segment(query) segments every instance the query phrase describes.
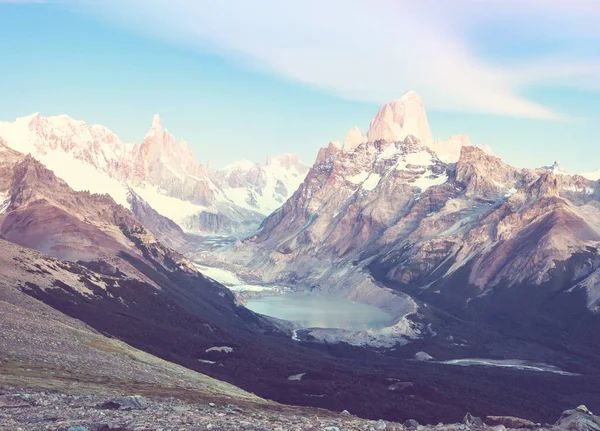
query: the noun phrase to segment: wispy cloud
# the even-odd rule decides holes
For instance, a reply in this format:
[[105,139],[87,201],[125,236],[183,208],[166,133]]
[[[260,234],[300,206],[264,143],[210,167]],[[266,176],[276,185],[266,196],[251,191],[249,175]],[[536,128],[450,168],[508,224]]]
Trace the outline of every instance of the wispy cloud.
[[[597,35],[596,19],[600,14],[600,3],[594,0],[458,0],[452,2],[428,0],[306,0],[300,1],[260,0],[199,1],[195,0],[94,0],[83,3],[89,10],[160,38],[199,47],[283,77],[313,85],[347,98],[380,103],[396,98],[409,88],[419,92],[427,105],[435,109],[486,113],[528,118],[555,119],[562,115],[523,96],[523,90],[533,83],[573,85],[594,84],[598,73],[596,58],[580,61],[549,56],[511,63],[497,61],[492,52],[482,52],[473,29],[483,27],[487,21],[501,21],[497,37],[525,38],[569,36],[578,37],[585,30],[588,38]],[[512,34],[511,21],[520,13],[533,19],[543,14],[549,27],[537,26],[534,34],[524,34],[529,26],[522,26],[523,35]],[[579,20],[580,25],[569,28],[551,25],[553,20],[569,18]]]

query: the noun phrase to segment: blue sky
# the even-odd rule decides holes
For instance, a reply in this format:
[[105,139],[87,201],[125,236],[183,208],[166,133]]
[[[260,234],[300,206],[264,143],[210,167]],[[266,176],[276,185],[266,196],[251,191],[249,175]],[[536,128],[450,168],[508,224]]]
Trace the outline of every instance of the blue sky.
[[378,107],[412,89],[422,95],[434,137],[446,138],[455,133],[467,133],[474,143],[487,144],[506,161],[519,166],[535,167],[556,161],[573,173],[599,169],[600,119],[600,31],[595,23],[600,17],[600,2],[581,0],[468,0],[411,2],[402,0],[284,2],[272,0],[213,2],[181,0],[0,1],[0,50],[2,57],[0,120],[9,120],[35,112],[52,115],[64,113],[87,122],[107,125],[126,142],[140,142],[151,123],[153,114],[160,113],[163,123],[177,138],[185,138],[193,147],[200,163],[211,157],[217,167],[238,159],[262,160],[268,155],[284,152],[298,153],[305,162],[313,162],[317,149],[331,140],[342,140],[347,130],[356,124],[364,131]]

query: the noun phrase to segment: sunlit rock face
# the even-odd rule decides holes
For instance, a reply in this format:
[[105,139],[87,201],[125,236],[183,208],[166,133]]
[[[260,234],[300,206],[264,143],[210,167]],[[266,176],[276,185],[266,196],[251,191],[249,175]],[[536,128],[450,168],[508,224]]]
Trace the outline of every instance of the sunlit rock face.
[[369,141],[383,140],[392,142],[403,141],[410,135],[417,137],[425,146],[431,146],[433,142],[424,106],[419,96],[414,91],[409,91],[400,98],[385,105],[379,110],[371,122],[367,137]]

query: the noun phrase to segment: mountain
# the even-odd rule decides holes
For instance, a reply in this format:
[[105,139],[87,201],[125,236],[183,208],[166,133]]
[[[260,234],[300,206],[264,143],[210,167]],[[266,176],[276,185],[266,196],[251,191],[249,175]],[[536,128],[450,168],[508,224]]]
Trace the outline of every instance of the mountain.
[[484,144],[473,145],[469,137],[463,134],[455,135],[446,140],[436,139],[430,147],[443,162],[448,163],[455,163],[459,160],[462,148],[467,147],[474,146],[480,149],[487,154],[494,155],[494,154],[490,147]]
[[418,137],[425,146],[431,146],[433,141],[425,111],[424,106],[419,96],[414,91],[409,91],[399,98],[383,106],[376,114],[372,120],[367,135],[368,140],[372,142],[380,140],[394,142],[403,141],[410,135]]
[[267,215],[284,202],[302,180],[307,170],[295,156],[285,155],[269,158],[266,164],[253,164],[244,168],[214,172],[211,168],[197,163],[189,144],[183,140],[178,141],[164,128],[158,114],[153,118],[152,125],[141,144],[125,144],[105,126],[89,125],[64,115],[46,118],[35,114],[12,122],[0,122],[0,135],[9,147],[25,154],[31,154],[46,165],[76,190],[108,194],[125,207],[130,207],[132,193],[159,214],[172,220],[187,232],[244,235],[253,233]]
[[561,168],[559,164],[555,161],[551,166],[544,166],[540,169],[551,172],[552,174],[557,175],[570,175],[568,172]]
[[352,151],[357,147],[362,144],[367,143],[368,139],[365,135],[364,136],[358,127],[359,126],[355,126],[349,130],[344,140],[342,149],[346,152]]
[[281,206],[303,181],[308,171],[309,167],[303,164],[297,156],[290,154],[283,154],[267,158],[266,163],[255,163],[248,161],[235,162],[216,172],[214,177],[226,197],[240,207],[259,212],[267,216]]
[[[600,185],[581,176],[568,176],[556,165],[547,169],[517,169],[464,138],[452,142],[461,150],[455,163],[441,159],[426,127],[427,120],[415,93],[411,94],[383,107],[372,121],[368,142],[344,151],[334,144],[322,149],[302,185],[284,205],[265,220],[257,234],[230,251],[226,258],[262,275],[263,280],[322,291],[376,305],[395,315],[395,339],[411,342],[431,339],[430,324],[437,330],[446,325],[431,313],[434,309],[463,320],[489,326],[510,337],[533,340],[553,349],[566,349],[574,355],[600,359],[600,337],[595,335],[600,327],[600,208]],[[407,129],[422,136],[404,136]],[[437,337],[432,343],[452,344]]]
[[207,171],[203,166],[197,164],[193,153],[188,143],[182,140],[178,142],[166,129],[164,130],[159,116],[155,115],[151,127],[139,148],[138,154],[134,155],[135,168],[132,179],[134,184],[140,184],[146,182],[157,187],[167,195],[202,206],[209,206],[216,200],[215,193],[216,187],[212,184]]
[[0,141],[0,189],[5,199],[0,216],[0,235],[5,239],[25,247],[32,248],[65,260],[88,262],[91,266],[100,261],[111,273],[127,272],[147,281],[147,276],[130,259],[136,259],[150,266],[196,272],[190,263],[181,255],[163,246],[138,220],[129,210],[118,204],[109,196],[74,191],[61,179],[30,155],[25,156],[6,147]]

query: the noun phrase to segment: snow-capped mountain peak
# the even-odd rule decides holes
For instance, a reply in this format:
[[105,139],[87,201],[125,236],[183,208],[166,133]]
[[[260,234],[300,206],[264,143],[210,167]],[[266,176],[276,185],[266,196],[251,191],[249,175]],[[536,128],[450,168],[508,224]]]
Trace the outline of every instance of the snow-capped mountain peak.
[[[430,131],[425,108],[418,94],[413,91],[408,91],[402,97],[382,106],[371,121],[369,130],[366,135],[362,134],[359,128],[355,126],[349,130],[343,143],[342,152],[352,152],[359,146],[368,142],[374,142],[380,140],[388,142],[404,142],[408,136],[413,136],[423,145],[434,151],[438,156],[440,160],[446,163],[456,163],[459,158],[462,146],[474,146],[467,135],[461,134],[454,135],[446,140],[438,139],[434,140]],[[336,149],[330,146],[327,150],[322,149],[318,158],[336,153]],[[485,145],[476,145],[488,154],[493,154],[489,146]]]
[[188,143],[184,140],[177,142],[174,136],[164,129],[158,113],[153,118],[152,125],[140,147],[139,164],[141,168],[137,170],[142,174],[142,181],[152,175],[157,180],[161,180],[165,179],[165,175],[169,176],[173,174],[182,180],[188,175],[197,175],[197,164],[192,150]]
[[398,142],[399,141],[404,141],[408,135],[412,135],[416,137],[426,146],[431,146],[433,142],[424,106],[420,98],[416,92],[412,91],[408,91],[402,97],[391,102],[385,105],[380,109],[372,120],[367,135],[369,141],[381,140]]
[[346,152],[353,151],[357,147],[362,144],[367,142],[368,138],[364,135],[363,135],[358,126],[355,126],[349,130],[344,140],[343,145],[343,151]]
[[552,165],[548,166],[543,166],[541,169],[548,171],[553,174],[556,175],[570,175],[567,171],[561,168],[557,161],[555,161]]
[[287,169],[294,169],[298,172],[305,172],[307,169],[307,167],[301,160],[297,155],[289,153],[284,153],[273,156],[267,157],[266,164],[267,166],[278,165]]
[[298,156],[286,153],[266,158],[266,163],[256,163],[246,160],[239,161],[232,163],[215,173],[215,180],[228,200],[243,208],[267,215],[282,205],[291,194],[295,192],[304,179],[308,171],[308,167],[302,163]]
[[222,168],[221,171],[222,172],[245,171],[253,169],[256,165],[257,164],[249,160],[239,160],[231,163]]
[[460,134],[452,136],[445,141],[437,138],[432,144],[431,148],[444,163],[456,163],[459,159],[463,147],[469,147],[473,146],[481,149],[485,154],[494,155],[494,153],[488,145],[473,145],[469,137],[463,134]]

